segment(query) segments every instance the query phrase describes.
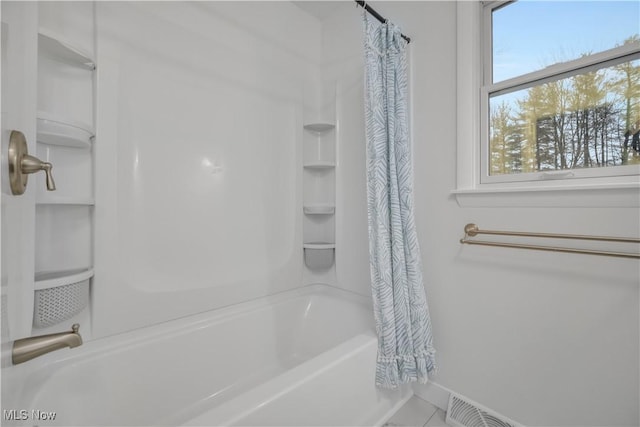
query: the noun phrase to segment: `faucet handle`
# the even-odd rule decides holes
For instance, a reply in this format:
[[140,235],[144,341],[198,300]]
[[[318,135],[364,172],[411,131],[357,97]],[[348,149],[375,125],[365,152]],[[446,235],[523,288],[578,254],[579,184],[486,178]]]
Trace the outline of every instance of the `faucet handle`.
[[48,162],[40,161],[42,160],[30,155],[26,154],[22,157],[21,164],[21,169],[23,174],[29,174],[34,173],[40,171],[44,171],[46,175],[46,187],[48,191],[55,191],[56,189],[55,183],[51,174],[52,164]]
[[76,323],[72,325],[72,332],[74,333],[78,333],[80,325],[77,323]]
[[51,171],[52,167],[51,163],[42,161],[35,157],[28,154],[28,149],[25,136],[21,131],[11,130],[8,152],[8,166],[11,191],[13,195],[20,195],[24,193],[26,189],[28,179],[28,175],[43,170],[46,174],[46,187],[48,191],[54,191],[56,188]]

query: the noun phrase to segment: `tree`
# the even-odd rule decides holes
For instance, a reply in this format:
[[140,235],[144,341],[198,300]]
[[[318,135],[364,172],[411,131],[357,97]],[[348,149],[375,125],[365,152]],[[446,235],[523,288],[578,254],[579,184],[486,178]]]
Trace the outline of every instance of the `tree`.
[[490,163],[491,167],[490,174],[503,174],[512,173],[511,166],[510,152],[509,148],[511,144],[510,140],[512,127],[511,120],[510,108],[506,102],[502,102],[496,106],[491,106],[490,122]]
[[571,167],[575,167],[579,165],[577,157],[581,154],[583,155],[582,167],[592,167],[595,159],[595,166],[605,166],[601,163],[597,145],[599,127],[597,121],[598,116],[597,111],[602,106],[606,93],[603,86],[604,74],[596,71],[573,76],[571,80],[572,88],[570,96],[570,108],[576,121],[576,126],[579,130],[575,144],[577,152],[571,153],[574,157]]
[[[492,100],[490,119],[490,174],[500,174],[581,168],[615,166],[640,162],[640,142],[635,153],[631,142],[640,138],[640,60],[634,60],[532,86],[521,97],[505,97],[501,103]],[[636,35],[628,39],[624,43],[640,43],[640,37]]]
[[[630,138],[635,129],[640,127],[640,64],[636,61],[630,61],[614,66],[618,75],[609,82],[609,86],[613,93],[618,95],[617,101],[624,104],[624,140],[622,147],[621,160],[622,164],[627,164],[629,157],[629,146]],[[640,35],[635,35],[626,39],[622,45],[640,43]]]
[[542,86],[535,86],[527,90],[527,95],[525,99],[517,102],[518,108],[518,112],[516,116],[516,120],[518,124],[519,132],[522,138],[522,149],[521,160],[523,172],[533,172],[541,169],[541,162],[542,154],[538,139],[538,118],[542,116],[545,110],[545,106],[543,100]]

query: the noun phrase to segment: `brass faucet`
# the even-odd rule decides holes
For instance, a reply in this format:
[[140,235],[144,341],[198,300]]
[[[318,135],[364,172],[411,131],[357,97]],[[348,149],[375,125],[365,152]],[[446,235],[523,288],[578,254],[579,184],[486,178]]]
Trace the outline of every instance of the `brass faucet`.
[[82,345],[82,336],[78,333],[80,324],[73,324],[71,332],[64,332],[25,338],[14,341],[12,352],[12,361],[14,365],[19,364],[53,351],[67,347],[72,348]]

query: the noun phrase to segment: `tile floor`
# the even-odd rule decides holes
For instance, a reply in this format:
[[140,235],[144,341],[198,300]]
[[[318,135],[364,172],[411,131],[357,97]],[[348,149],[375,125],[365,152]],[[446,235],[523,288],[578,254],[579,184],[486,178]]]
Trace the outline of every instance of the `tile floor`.
[[407,427],[445,427],[449,425],[445,423],[446,413],[432,404],[421,399],[416,396],[414,396],[393,415],[383,427],[394,427],[398,426]]

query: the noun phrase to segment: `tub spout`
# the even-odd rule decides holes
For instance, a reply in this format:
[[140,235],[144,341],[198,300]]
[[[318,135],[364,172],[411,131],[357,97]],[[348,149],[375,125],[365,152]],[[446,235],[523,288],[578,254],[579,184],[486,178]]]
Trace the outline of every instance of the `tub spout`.
[[82,338],[79,332],[79,324],[72,325],[72,331],[25,338],[14,341],[12,352],[12,361],[14,365],[19,364],[53,351],[67,347],[72,348],[82,345]]

